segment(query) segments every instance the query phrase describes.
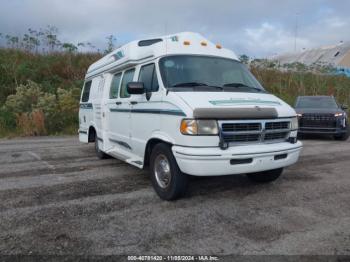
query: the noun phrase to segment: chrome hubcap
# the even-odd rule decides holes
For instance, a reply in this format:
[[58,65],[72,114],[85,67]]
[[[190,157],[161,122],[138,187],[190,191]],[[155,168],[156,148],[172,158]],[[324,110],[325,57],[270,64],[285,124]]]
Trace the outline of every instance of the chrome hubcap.
[[156,157],[154,167],[154,171],[157,183],[161,188],[165,188],[169,186],[171,179],[171,174],[170,167],[168,159],[163,155],[161,154]]

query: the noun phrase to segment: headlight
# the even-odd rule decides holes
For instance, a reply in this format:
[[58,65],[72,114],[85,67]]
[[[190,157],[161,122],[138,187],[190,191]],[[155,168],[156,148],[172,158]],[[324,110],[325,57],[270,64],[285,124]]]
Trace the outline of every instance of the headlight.
[[341,113],[335,113],[334,116],[337,117],[343,116],[343,115],[342,111]]
[[218,128],[217,121],[215,120],[203,120],[187,119],[183,119],[180,126],[180,132],[185,135],[217,135],[218,133]]
[[297,130],[298,128],[298,118],[297,117],[293,117],[291,120],[291,130]]

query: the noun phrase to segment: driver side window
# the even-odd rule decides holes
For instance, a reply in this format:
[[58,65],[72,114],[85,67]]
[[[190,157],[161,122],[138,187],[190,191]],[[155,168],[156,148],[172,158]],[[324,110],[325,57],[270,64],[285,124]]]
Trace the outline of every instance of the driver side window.
[[127,84],[130,82],[132,82],[135,71],[134,67],[133,69],[126,70],[124,73],[121,85],[121,89],[120,96],[122,98],[126,98],[130,97],[130,95],[127,91]]
[[152,63],[152,64],[145,65],[141,67],[140,71],[139,80],[137,81],[145,83],[144,84],[144,85],[146,92],[154,92],[158,91],[159,87],[158,81],[156,73],[155,64]]

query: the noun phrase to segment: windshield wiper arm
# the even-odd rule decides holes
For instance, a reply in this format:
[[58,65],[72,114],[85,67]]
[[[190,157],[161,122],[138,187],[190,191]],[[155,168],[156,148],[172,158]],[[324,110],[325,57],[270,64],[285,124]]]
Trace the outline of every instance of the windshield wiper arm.
[[220,86],[209,85],[204,83],[196,82],[185,82],[187,83],[182,83],[176,84],[170,87],[170,88],[177,87],[188,87],[194,89],[201,89],[205,90],[211,88],[213,88],[223,90],[224,88]]
[[182,83],[179,83],[171,86],[174,87],[189,87],[204,86],[208,86],[207,84],[198,82],[186,82]]
[[249,87],[249,88],[251,87],[242,83],[226,83],[228,84],[224,84],[223,87]]

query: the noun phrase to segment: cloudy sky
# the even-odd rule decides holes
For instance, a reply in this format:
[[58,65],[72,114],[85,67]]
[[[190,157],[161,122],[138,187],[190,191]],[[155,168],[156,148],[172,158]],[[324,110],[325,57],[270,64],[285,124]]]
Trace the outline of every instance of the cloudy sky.
[[297,51],[323,45],[337,44],[341,41],[350,41],[350,0],[247,0],[243,1],[231,0],[69,0],[0,0],[1,5],[0,14],[0,32],[4,34],[21,35],[29,28],[39,29],[51,24],[59,28],[60,39],[77,44],[82,41],[88,41],[102,49],[106,46],[106,36],[112,34],[116,36],[118,45],[140,38],[150,37],[184,31],[192,31],[201,33],[212,41],[220,43],[225,47],[232,49],[239,54],[246,54],[252,57],[264,57],[294,51],[295,29],[297,23]]

